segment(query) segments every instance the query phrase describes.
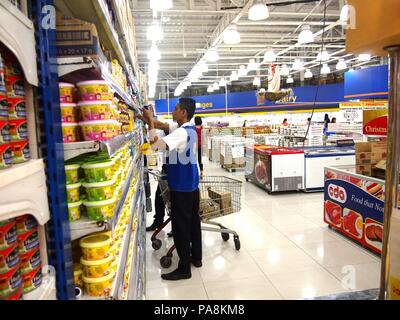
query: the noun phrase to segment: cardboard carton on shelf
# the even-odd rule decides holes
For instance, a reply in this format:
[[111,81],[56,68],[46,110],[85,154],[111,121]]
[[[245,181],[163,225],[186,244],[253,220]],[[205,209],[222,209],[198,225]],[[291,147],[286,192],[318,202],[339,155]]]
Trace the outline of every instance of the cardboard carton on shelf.
[[94,24],[81,20],[69,17],[58,11],[56,13],[56,34],[57,56],[61,57],[64,56],[95,56],[99,54],[100,50],[100,46],[98,34],[96,27]]
[[369,164],[365,165],[361,165],[357,164],[356,167],[356,173],[361,175],[370,176],[372,175],[372,165]]

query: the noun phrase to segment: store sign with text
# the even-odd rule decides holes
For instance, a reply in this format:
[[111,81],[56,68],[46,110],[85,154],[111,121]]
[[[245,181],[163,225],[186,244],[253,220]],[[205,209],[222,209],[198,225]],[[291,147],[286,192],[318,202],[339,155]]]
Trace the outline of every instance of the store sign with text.
[[208,109],[213,107],[213,103],[211,102],[207,102],[205,103],[196,103],[196,109]]
[[388,111],[387,106],[372,106],[368,107],[365,107],[363,111],[363,133],[366,135],[372,135],[387,136],[388,122]]
[[340,232],[376,252],[381,253],[382,248],[383,230],[384,198],[384,184],[369,180],[367,176],[363,179],[348,174],[344,174],[330,169],[325,169],[324,219],[324,221]]

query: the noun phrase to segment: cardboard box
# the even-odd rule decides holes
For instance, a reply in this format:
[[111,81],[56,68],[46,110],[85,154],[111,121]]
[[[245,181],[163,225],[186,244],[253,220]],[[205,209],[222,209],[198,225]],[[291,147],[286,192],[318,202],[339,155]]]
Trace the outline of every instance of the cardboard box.
[[98,33],[95,25],[81,20],[72,18],[57,12],[56,17],[56,34],[57,56],[94,56],[100,53],[100,47]]
[[201,219],[206,218],[212,215],[218,215],[220,212],[220,204],[214,201],[209,198],[207,199],[208,198],[200,200],[200,205],[199,212]]
[[378,163],[381,159],[382,160],[386,159],[386,151],[382,151],[384,152],[364,152],[356,153],[356,164],[362,165],[363,164],[367,165],[369,164],[373,165]]
[[359,174],[367,176],[371,176],[372,174],[372,165],[356,165],[356,173]]
[[223,192],[211,189],[210,187],[208,190],[209,197],[214,201],[219,204],[221,211],[221,213],[225,215],[228,214],[233,213],[231,192]]

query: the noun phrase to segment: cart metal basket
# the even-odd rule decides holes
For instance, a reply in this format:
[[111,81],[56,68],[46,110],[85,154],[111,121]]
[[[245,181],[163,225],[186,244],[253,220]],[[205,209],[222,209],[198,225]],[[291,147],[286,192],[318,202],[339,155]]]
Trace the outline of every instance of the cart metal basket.
[[[224,241],[229,241],[229,234],[233,235],[234,242],[236,250],[240,250],[241,246],[239,236],[235,231],[227,228],[221,224],[210,220],[241,211],[241,190],[242,182],[228,177],[220,176],[206,176],[201,179],[199,184],[200,198],[200,204],[199,213],[202,224],[201,230],[206,231],[221,233],[221,236]],[[149,173],[153,175],[159,184],[162,198],[164,202],[169,217],[171,213],[171,207],[169,190],[166,176],[158,171],[149,170]],[[162,241],[156,237],[161,231],[171,220],[170,216],[153,234],[151,238],[153,249],[158,250],[162,247]],[[162,257],[160,261],[162,267],[167,268],[171,266],[173,253],[175,249],[175,245],[168,250],[167,255]],[[204,224],[214,226],[214,227],[205,226]]]

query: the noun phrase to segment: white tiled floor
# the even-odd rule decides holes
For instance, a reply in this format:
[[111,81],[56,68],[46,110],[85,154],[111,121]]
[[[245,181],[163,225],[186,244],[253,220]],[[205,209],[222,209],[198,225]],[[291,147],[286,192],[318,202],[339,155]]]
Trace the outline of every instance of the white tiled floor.
[[[175,252],[171,268],[165,270],[160,267],[160,259],[173,242],[166,235],[170,228],[162,232],[159,237],[163,242],[163,247],[158,251],[152,250],[150,238],[152,233],[148,233],[146,264],[146,298],[163,300],[176,299],[200,300],[205,299],[260,299],[264,300],[283,299],[301,299],[322,296],[354,290],[363,290],[379,287],[380,259],[342,236],[330,230],[323,221],[323,193],[288,193],[268,195],[265,191],[249,183],[244,182],[242,188],[242,211],[216,220],[240,234],[241,250],[236,252],[232,238],[227,242],[223,242],[219,233],[203,232],[203,267],[198,269],[192,267],[192,279],[173,282],[163,281],[159,275],[171,271],[177,266],[177,257]],[[206,174],[231,176],[244,181],[244,172],[239,172],[231,174],[213,164],[207,164],[205,168]],[[152,214],[148,214],[148,224],[153,222]],[[154,198],[155,184],[152,188]]]

